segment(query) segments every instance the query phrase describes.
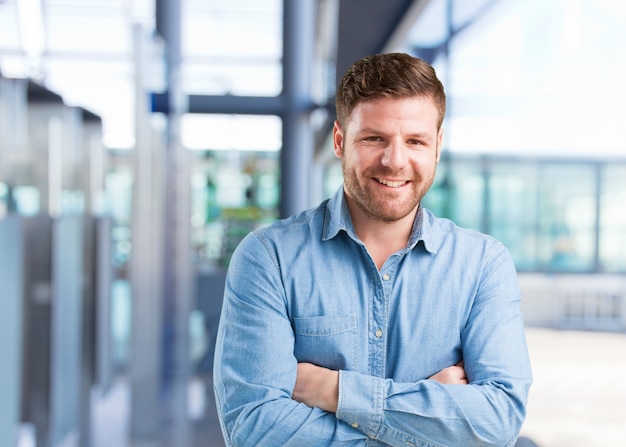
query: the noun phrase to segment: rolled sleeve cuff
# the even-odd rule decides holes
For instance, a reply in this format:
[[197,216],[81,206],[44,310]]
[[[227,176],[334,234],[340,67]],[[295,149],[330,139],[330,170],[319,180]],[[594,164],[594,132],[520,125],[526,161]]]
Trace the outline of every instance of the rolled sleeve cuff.
[[385,379],[365,375],[350,371],[345,371],[341,370],[339,373],[339,384],[338,405],[336,417],[356,429],[362,432],[371,438],[376,438],[382,423],[385,383]]

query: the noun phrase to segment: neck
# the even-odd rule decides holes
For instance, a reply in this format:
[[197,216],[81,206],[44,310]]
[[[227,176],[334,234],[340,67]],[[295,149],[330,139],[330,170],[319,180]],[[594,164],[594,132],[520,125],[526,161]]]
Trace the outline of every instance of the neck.
[[417,208],[408,215],[401,219],[390,222],[383,221],[375,219],[367,215],[360,210],[354,210],[350,207],[353,224],[357,235],[365,245],[380,271],[385,261],[394,253],[406,247],[411,233],[417,212]]

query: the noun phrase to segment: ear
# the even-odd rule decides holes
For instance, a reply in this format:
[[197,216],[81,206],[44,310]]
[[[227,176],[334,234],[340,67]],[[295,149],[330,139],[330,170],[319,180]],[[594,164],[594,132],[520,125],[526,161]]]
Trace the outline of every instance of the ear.
[[442,144],[444,131],[443,127],[441,127],[438,132],[437,139],[436,159],[436,163],[439,163],[441,155],[442,148]]
[[336,157],[341,158],[343,155],[343,150],[344,134],[338,121],[335,119],[333,130],[333,138],[334,150]]

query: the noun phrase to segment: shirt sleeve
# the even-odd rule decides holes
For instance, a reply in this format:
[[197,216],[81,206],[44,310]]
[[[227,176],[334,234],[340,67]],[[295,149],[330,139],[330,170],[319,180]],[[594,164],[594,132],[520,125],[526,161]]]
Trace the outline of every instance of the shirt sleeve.
[[297,361],[294,355],[294,332],[288,317],[286,301],[278,264],[260,240],[253,233],[242,241],[232,257],[227,276],[224,299],[216,344],[214,371],[214,389],[220,424],[228,447],[238,446],[298,446],[363,446],[366,435],[337,419],[334,415],[298,402],[291,398],[297,374]]
[[352,371],[340,371],[339,395],[337,417],[370,437],[393,446],[419,445],[425,447],[437,447],[442,445],[485,446],[514,446],[524,420],[527,397],[532,378],[521,313],[519,307],[520,295],[515,268],[508,252],[500,243],[496,243],[486,260],[467,323],[461,334],[464,364],[470,385],[445,385],[425,378],[412,383],[397,383],[390,379],[369,376]]

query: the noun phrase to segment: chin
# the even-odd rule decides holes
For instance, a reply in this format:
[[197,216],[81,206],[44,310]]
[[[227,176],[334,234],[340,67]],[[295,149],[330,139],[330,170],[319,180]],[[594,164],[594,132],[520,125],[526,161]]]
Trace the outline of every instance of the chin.
[[392,209],[394,210],[386,209],[381,209],[375,210],[371,215],[381,221],[388,222],[395,222],[403,219],[412,214],[417,208],[417,206],[406,209]]

